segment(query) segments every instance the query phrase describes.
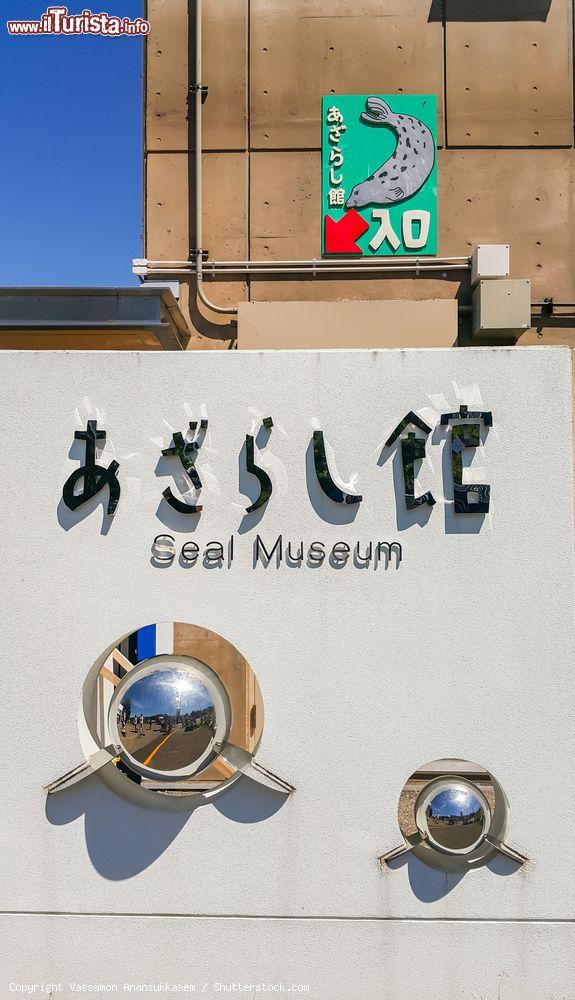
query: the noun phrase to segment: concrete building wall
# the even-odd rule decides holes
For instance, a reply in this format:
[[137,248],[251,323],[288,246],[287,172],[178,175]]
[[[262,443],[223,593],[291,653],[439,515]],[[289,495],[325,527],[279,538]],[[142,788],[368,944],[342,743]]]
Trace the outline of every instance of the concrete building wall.
[[[210,88],[204,108],[204,243],[212,259],[279,259],[320,257],[320,100],[323,93],[435,93],[438,99],[439,185],[439,256],[466,255],[476,243],[510,243],[512,276],[531,278],[534,303],[549,297],[564,303],[575,303],[573,200],[573,0],[504,0],[479,4],[468,0],[251,0],[204,0],[204,83]],[[186,259],[194,244],[194,217],[190,209],[191,125],[186,116],[194,41],[188,14],[194,12],[194,0],[148,0],[151,31],[147,44],[146,155],[146,256],[151,259]],[[431,275],[323,280],[264,279],[211,281],[206,285],[212,299],[223,306],[245,301],[376,299],[457,299],[460,304],[470,304],[468,274]],[[197,309],[193,287],[183,292],[195,332],[189,347],[226,347],[235,342],[236,327],[229,319]],[[520,343],[573,343],[575,328],[572,305],[541,321],[539,307]],[[467,343],[468,320],[460,319],[460,343]]]
[[[63,1000],[75,995],[68,983],[191,982],[216,997],[212,982],[309,984],[311,998],[433,1000],[441,996],[525,1000],[534,996],[574,999],[571,838],[575,801],[570,780],[573,756],[573,606],[570,351],[557,348],[459,350],[187,353],[5,353],[1,365],[3,504],[4,517],[2,647],[5,652],[0,746],[8,781],[3,793],[5,861],[0,875],[3,943],[0,966],[1,996],[11,995],[9,983],[63,982]],[[117,796],[96,776],[47,799],[42,786],[81,762],[77,708],[85,676],[104,649],[132,629],[160,620],[191,622],[223,635],[248,659],[262,689],[266,725],[257,759],[296,786],[289,798],[242,779],[212,803],[190,812],[150,810]],[[411,858],[381,870],[377,857],[401,842],[396,809],[404,781],[427,761],[460,756],[493,772],[511,806],[508,843],[530,859],[522,869],[503,857],[461,877],[434,870]],[[462,519],[451,514],[448,441],[438,426],[439,413],[464,401],[493,411],[493,426],[464,475],[491,486],[491,512]],[[101,497],[72,515],[61,502],[62,486],[82,455],[72,446],[74,431],[95,415],[107,433],[105,455],[120,462],[121,499],[113,523],[103,530]],[[209,418],[208,437],[198,456],[204,509],[195,531],[160,500],[165,485],[180,486],[157,461],[172,432],[202,413]],[[320,565],[253,565],[253,543],[258,532],[269,547],[281,533],[285,543],[399,541],[404,551],[399,566]],[[407,513],[394,458],[381,456],[384,439],[411,407],[434,425],[417,489],[431,489],[438,502],[432,511]],[[232,568],[152,564],[152,539],[169,531],[178,543],[236,537]],[[318,490],[308,453],[312,429],[323,428],[339,478],[355,482],[364,499],[358,509],[334,505]],[[260,419],[271,413],[275,427],[259,458],[273,479],[274,491],[265,510],[246,515],[255,482],[241,473],[241,447]]]

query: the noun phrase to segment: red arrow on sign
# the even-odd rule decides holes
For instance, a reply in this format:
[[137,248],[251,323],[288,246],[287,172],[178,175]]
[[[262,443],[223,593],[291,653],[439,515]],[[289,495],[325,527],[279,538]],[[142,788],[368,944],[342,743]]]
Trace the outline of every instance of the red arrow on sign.
[[362,249],[354,242],[369,229],[369,225],[361,215],[354,209],[350,209],[337,221],[333,220],[329,215],[325,215],[324,249],[326,254],[362,254]]

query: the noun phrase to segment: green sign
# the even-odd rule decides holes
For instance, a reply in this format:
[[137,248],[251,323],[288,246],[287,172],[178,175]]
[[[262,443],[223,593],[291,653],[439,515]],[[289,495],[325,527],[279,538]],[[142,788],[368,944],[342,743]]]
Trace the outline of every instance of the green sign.
[[322,255],[403,256],[431,255],[437,253],[436,95],[395,95],[332,95],[322,99]]

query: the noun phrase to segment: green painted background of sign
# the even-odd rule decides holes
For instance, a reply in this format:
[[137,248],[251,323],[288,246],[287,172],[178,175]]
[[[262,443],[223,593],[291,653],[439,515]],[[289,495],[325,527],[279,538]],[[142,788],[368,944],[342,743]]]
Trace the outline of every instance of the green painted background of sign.
[[[341,219],[348,211],[343,207],[329,206],[330,169],[333,165],[329,160],[330,151],[335,147],[329,142],[330,124],[327,120],[329,109],[335,107],[342,113],[346,130],[341,134],[338,145],[344,158],[342,166],[336,170],[336,175],[343,174],[341,186],[345,191],[345,200],[349,197],[355,185],[362,182],[383,165],[393,153],[397,144],[397,135],[389,126],[364,124],[360,118],[369,96],[379,97],[386,102],[394,113],[411,116],[423,122],[429,129],[433,137],[435,152],[433,168],[423,186],[411,196],[393,204],[373,204],[356,209],[369,225],[369,230],[356,240],[364,256],[421,256],[437,254],[437,103],[435,95],[373,95],[330,95],[322,98],[322,256],[334,256],[325,250],[325,216],[329,215],[335,221]],[[402,216],[406,210],[421,210],[431,212],[429,234],[425,246],[419,249],[406,249],[402,235]],[[400,240],[400,246],[394,251],[386,239],[376,251],[368,247],[379,228],[379,220],[371,218],[373,209],[389,209],[391,225]]]

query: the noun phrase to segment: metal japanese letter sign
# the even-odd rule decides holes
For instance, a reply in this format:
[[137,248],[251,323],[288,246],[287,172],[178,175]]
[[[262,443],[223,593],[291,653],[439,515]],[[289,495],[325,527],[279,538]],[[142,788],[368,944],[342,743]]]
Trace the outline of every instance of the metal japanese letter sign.
[[437,251],[436,95],[397,95],[332,95],[322,100],[322,255],[409,256],[433,255]]

